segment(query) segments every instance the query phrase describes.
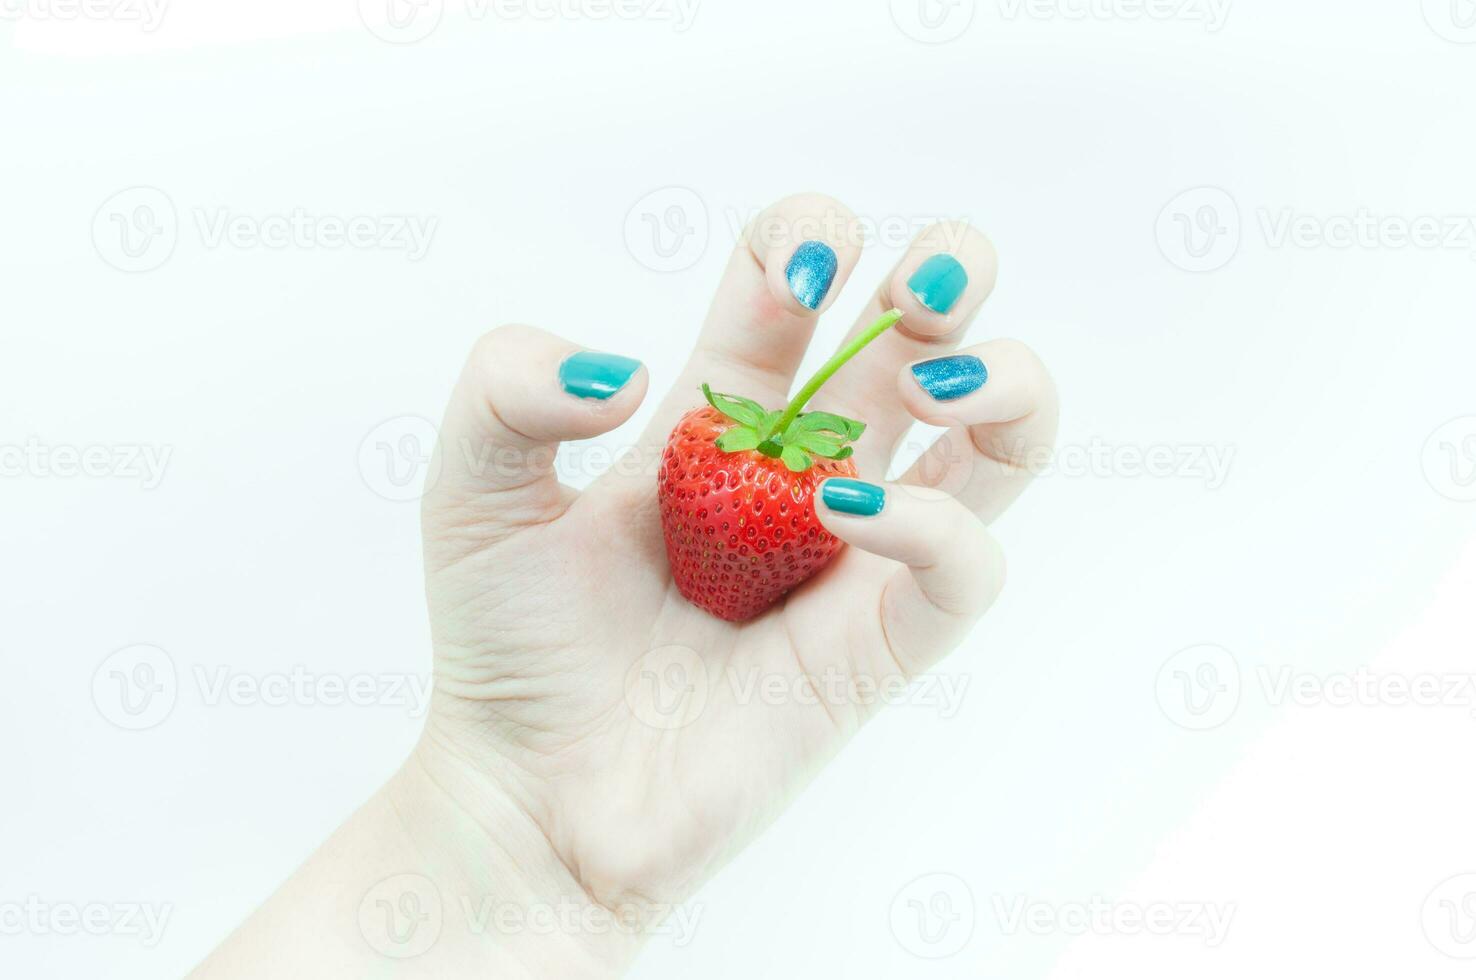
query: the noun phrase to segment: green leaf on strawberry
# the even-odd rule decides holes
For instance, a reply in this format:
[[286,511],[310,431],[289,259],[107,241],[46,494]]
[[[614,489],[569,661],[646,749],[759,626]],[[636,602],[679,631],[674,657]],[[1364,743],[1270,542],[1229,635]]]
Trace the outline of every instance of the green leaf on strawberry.
[[708,384],[702,384],[702,393],[712,407],[735,424],[716,439],[716,448],[726,453],[756,451],[768,457],[780,459],[789,470],[800,473],[810,469],[816,457],[834,460],[846,459],[854,453],[850,443],[860,438],[866,428],[866,423],[828,412],[802,412],[805,405],[831,376],[852,357],[901,319],[902,313],[895,309],[888,312],[828,361],[782,411],[769,411],[753,400],[736,395],[713,392]]
[[723,452],[732,453],[755,449],[759,446],[760,440],[758,432],[746,426],[738,425],[718,437],[715,444]]
[[715,393],[704,382],[702,389],[704,396],[713,407],[726,416],[733,419],[743,425],[756,430],[762,426],[767,414],[764,408],[756,402],[739,396]]
[[813,460],[805,451],[794,445],[789,445],[782,448],[780,458],[786,467],[795,473],[801,473],[809,469],[813,464]]
[[866,423],[825,412],[810,412],[798,416],[791,431],[809,432],[814,431],[830,431],[853,441],[859,438],[866,428]]

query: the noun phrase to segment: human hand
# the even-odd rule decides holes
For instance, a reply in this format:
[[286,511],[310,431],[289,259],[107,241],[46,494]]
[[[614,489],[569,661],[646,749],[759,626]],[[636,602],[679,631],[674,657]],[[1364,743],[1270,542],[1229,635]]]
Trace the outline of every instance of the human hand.
[[[880,485],[894,448],[915,420],[951,425],[948,435],[897,483],[885,485],[881,513],[856,517],[817,503],[818,520],[851,547],[782,603],[747,623],[726,623],[687,603],[672,584],[657,508],[655,469],[672,425],[701,401],[701,383],[782,407],[819,317],[840,292],[860,256],[851,213],[829,198],[807,194],[780,201],[757,220],[734,252],[689,362],[646,429],[614,466],[580,494],[559,484],[551,466],[557,444],[606,434],[632,417],[648,391],[647,371],[633,362],[579,357],[580,347],[525,325],[498,328],[477,342],[451,399],[423,512],[427,589],[435,651],[436,699],[417,762],[463,811],[489,830],[485,848],[505,850],[508,823],[522,826],[522,872],[540,888],[576,894],[603,908],[640,909],[653,916],[683,898],[765,826],[868,717],[876,699],[866,694],[914,678],[954,647],[995,598],[1003,579],[1003,560],[986,527],[1021,491],[1031,475],[1026,460],[1052,443],[1057,415],[1053,384],[1035,356],[1017,341],[988,341],[914,373],[913,366],[949,354],[993,287],[997,260],[988,240],[964,224],[939,224],[922,233],[861,314],[852,335],[895,305],[905,318],[835,376],[813,405],[869,423],[854,455],[862,479]],[[798,246],[828,229],[836,262],[829,283],[824,262],[790,264]],[[613,944],[592,954],[614,967],[631,951]],[[759,698],[752,693],[775,683],[793,696]]]

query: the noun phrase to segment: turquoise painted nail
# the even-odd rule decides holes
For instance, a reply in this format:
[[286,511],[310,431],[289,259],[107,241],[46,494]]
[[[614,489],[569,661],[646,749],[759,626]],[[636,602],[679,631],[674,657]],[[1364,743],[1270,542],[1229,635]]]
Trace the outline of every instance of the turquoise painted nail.
[[936,254],[925,260],[908,281],[908,288],[925,307],[937,313],[946,314],[952,309],[965,290],[968,282],[968,275],[962,264],[953,256],[946,254]]
[[918,384],[933,398],[940,401],[950,401],[969,395],[984,385],[988,379],[988,371],[982,360],[972,355],[952,355],[917,363],[910,368]]
[[822,499],[826,507],[839,513],[855,516],[870,517],[878,515],[885,505],[885,492],[882,487],[862,481],[845,478],[831,478],[822,485]]
[[838,270],[838,259],[834,250],[822,241],[806,241],[799,246],[786,267],[786,277],[792,293],[801,304],[811,310],[817,309],[827,294]]
[[584,351],[570,356],[559,366],[559,379],[566,392],[579,398],[608,399],[622,388],[642,365],[638,360],[607,353]]

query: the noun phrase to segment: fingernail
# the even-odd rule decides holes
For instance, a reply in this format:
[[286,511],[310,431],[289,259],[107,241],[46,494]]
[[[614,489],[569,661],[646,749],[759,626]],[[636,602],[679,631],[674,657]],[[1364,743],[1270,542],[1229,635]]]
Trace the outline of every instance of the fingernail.
[[870,517],[878,515],[885,505],[885,492],[882,487],[862,481],[845,478],[831,478],[823,484],[821,494],[826,507],[839,513],[855,516]]
[[946,314],[952,309],[966,288],[969,276],[962,264],[953,256],[946,254],[936,254],[925,260],[909,279],[907,285],[919,302],[935,313]]
[[940,401],[949,401],[958,399],[973,393],[985,384],[988,378],[988,369],[978,357],[971,355],[952,355],[918,363],[912,366],[912,372],[919,385],[934,399]]
[[811,310],[817,309],[826,296],[836,274],[838,263],[836,253],[829,245],[819,241],[806,241],[799,246],[786,267],[786,277],[792,293],[801,304]]
[[559,366],[559,380],[566,392],[579,398],[608,399],[622,388],[642,365],[638,360],[607,353],[584,351],[572,355]]

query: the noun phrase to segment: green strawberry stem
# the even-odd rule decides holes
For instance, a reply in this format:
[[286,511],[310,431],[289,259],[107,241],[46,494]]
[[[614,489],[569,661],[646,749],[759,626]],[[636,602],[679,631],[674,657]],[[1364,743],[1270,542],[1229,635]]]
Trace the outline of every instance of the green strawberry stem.
[[701,386],[704,397],[714,409],[736,423],[716,438],[715,446],[724,453],[756,451],[768,457],[780,459],[791,471],[802,472],[810,467],[815,456],[833,460],[844,460],[854,453],[849,443],[859,438],[865,429],[865,423],[824,412],[803,413],[804,406],[843,365],[902,318],[901,311],[894,309],[884,314],[822,366],[796,395],[783,411],[769,411],[756,402],[738,395],[715,393],[705,384]]
[[794,397],[775,424],[772,431],[781,434],[785,433],[790,425],[799,415],[805,406],[828,380],[846,363],[864,348],[902,319],[903,313],[895,307],[887,312],[827,361]]

